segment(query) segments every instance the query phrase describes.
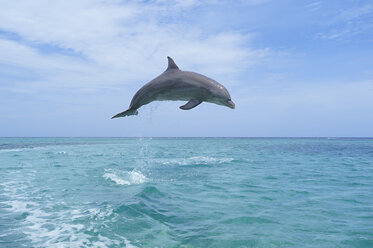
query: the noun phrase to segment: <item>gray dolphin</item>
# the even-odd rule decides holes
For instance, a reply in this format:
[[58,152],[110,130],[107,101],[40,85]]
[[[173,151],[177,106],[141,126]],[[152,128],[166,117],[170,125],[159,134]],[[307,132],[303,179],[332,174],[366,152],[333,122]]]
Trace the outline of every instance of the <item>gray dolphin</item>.
[[137,115],[138,113],[137,109],[153,101],[176,100],[184,100],[189,101],[184,105],[179,107],[181,110],[188,110],[194,108],[204,101],[221,105],[234,109],[235,105],[231,99],[230,95],[225,87],[212,79],[194,72],[184,71],[180,70],[171,57],[168,57],[168,69],[160,75],[143,86],[133,97],[129,107],[126,111],[119,113],[111,118],[115,118],[133,115]]

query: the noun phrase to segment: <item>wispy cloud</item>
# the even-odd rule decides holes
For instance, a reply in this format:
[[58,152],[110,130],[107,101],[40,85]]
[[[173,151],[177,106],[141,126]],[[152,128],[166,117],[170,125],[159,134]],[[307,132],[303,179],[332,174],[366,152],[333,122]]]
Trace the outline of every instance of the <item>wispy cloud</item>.
[[249,5],[257,5],[266,3],[271,1],[273,0],[241,0],[242,3]]
[[320,1],[315,1],[313,2],[312,2],[308,4],[305,5],[305,8],[312,11],[315,11],[320,9],[322,5],[322,2]]
[[345,9],[340,9],[333,13],[326,22],[329,26],[329,31],[320,32],[317,34],[319,38],[327,40],[334,39],[343,39],[347,40],[351,37],[359,35],[364,35],[368,32],[373,32],[373,5],[367,4],[366,5]]
[[0,43],[0,63],[10,66],[33,70],[39,76],[39,80],[12,82],[25,88],[46,87],[111,87],[149,79],[165,68],[167,55],[172,56],[181,63],[183,68],[194,69],[198,66],[201,71],[218,76],[235,75],[261,59],[269,51],[264,49],[254,49],[247,46],[249,36],[232,32],[223,32],[212,34],[204,32],[203,27],[186,25],[183,21],[182,15],[203,4],[198,1],[152,1],[148,2],[134,1],[125,2],[117,1],[52,1],[38,0],[36,1],[3,1],[0,19],[0,30],[4,31]]

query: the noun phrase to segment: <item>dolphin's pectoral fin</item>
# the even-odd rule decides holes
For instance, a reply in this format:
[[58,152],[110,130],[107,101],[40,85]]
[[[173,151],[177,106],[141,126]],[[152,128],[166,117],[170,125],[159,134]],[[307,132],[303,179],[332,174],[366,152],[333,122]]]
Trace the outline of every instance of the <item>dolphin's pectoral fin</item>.
[[184,105],[180,106],[180,109],[185,110],[189,110],[197,106],[201,103],[202,103],[202,100],[199,100],[193,99],[189,101]]

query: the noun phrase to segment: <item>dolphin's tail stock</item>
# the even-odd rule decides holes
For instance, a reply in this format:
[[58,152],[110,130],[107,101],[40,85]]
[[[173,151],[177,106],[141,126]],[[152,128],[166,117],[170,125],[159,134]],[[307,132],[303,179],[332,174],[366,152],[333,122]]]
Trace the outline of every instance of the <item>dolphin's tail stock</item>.
[[133,115],[137,115],[138,113],[137,109],[129,109],[127,110],[117,114],[110,119],[112,119],[120,117],[130,116]]

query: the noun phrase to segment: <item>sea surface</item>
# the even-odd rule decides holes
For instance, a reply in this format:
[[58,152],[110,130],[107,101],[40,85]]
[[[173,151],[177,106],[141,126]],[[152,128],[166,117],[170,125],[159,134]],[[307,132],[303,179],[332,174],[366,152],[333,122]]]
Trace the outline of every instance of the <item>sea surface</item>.
[[330,248],[335,247],[373,247],[373,139],[319,138],[312,139],[230,138],[0,138],[0,247],[219,247],[304,247]]

